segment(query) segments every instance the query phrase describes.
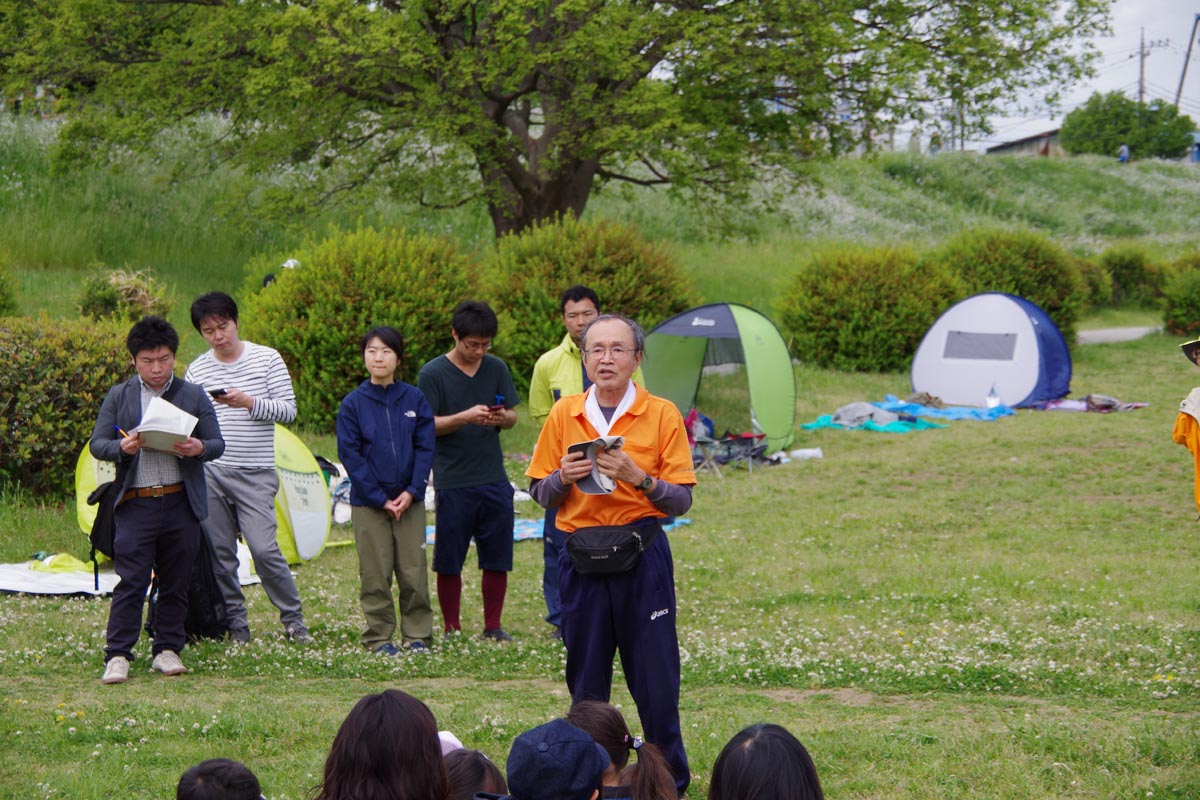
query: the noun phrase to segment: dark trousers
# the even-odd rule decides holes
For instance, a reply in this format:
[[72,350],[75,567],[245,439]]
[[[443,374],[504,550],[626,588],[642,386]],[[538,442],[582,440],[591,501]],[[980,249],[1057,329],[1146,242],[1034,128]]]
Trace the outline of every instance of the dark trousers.
[[546,508],[543,531],[543,555],[544,567],[542,589],[547,611],[545,621],[556,627],[561,627],[561,614],[559,594],[559,553],[564,549],[566,533],[556,527],[557,507]]
[[153,655],[165,650],[179,652],[185,644],[185,623],[188,607],[188,588],[202,530],[183,491],[156,498],[131,498],[117,507],[115,518],[114,554],[115,570],[120,580],[113,592],[107,629],[106,660],[118,655],[131,659],[141,631],[144,605],[153,570],[158,579]]
[[629,572],[606,576],[577,574],[564,547],[559,557],[560,579],[559,584],[564,640],[567,652],[566,679],[573,700],[610,701],[614,654],[619,652],[629,691],[635,701],[646,740],[658,745],[670,765],[680,794],[685,791],[691,779],[679,721],[680,659],[676,627],[676,608],[672,558],[666,535],[659,535],[647,550],[636,568]]

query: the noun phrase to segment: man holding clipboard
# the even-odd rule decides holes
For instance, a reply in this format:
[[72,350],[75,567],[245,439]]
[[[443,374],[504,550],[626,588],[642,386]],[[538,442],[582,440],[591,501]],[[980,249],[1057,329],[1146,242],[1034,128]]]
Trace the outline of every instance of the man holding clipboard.
[[[185,643],[184,625],[188,607],[187,591],[201,534],[200,522],[208,515],[203,463],[221,456],[225,446],[214,410],[203,388],[174,376],[174,364],[179,338],[173,327],[162,317],[148,316],[133,325],[126,341],[137,375],[111,389],[101,406],[89,446],[92,456],[99,460],[115,462],[123,493],[115,511],[114,566],[120,580],[113,592],[106,635],[104,684],[125,683],[142,624],[142,614],[153,571],[159,582],[155,621],[152,669],[168,676],[187,672],[178,655]],[[197,419],[194,429],[167,451],[151,450],[140,433],[127,433],[136,429],[155,400],[166,402]]]
[[644,334],[633,320],[604,314],[585,328],[580,347],[592,386],[585,393],[560,400],[550,411],[526,473],[532,480],[530,493],[541,506],[558,508],[557,526],[567,532],[566,548],[559,558],[563,638],[567,649],[566,679],[573,701],[610,699],[614,654],[619,651],[631,695],[635,700],[647,740],[659,746],[670,764],[681,795],[691,780],[681,735],[678,709],[680,670],[672,555],[659,519],[688,511],[695,479],[692,459],[682,418],[673,404],[635,385],[632,379],[644,352]]

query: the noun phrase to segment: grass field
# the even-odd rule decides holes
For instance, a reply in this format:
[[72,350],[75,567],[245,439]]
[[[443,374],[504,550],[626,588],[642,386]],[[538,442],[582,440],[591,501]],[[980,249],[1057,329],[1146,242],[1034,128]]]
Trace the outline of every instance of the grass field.
[[[1137,342],[1083,347],[1075,358],[1074,394],[1098,392],[1151,403],[1150,408],[1114,415],[1022,412],[1015,417],[907,435],[823,431],[801,434],[796,446],[821,446],[826,458],[702,480],[689,524],[673,534],[684,658],[682,719],[696,777],[693,796],[703,796],[714,757],[727,737],[750,721],[775,720],[795,731],[814,754],[830,798],[1200,797],[1200,608],[1195,575],[1200,554],[1190,456],[1169,439],[1175,408],[1196,376],[1166,336],[1152,336]],[[317,644],[298,648],[282,642],[271,606],[259,589],[249,592],[256,641],[243,648],[207,642],[184,652],[192,673],[178,680],[153,676],[139,659],[129,685],[99,686],[106,601],[0,596],[0,677],[6,688],[0,731],[8,755],[0,764],[0,794],[13,797],[164,797],[187,764],[218,754],[244,759],[262,776],[269,798],[300,798],[314,784],[335,729],[358,695],[395,685],[427,700],[442,726],[501,762],[514,735],[566,709],[562,652],[540,620],[540,546],[520,542],[505,621],[519,641],[498,647],[464,636],[421,658],[388,659],[359,652],[355,557],[351,548],[336,547],[296,571]],[[0,506],[0,560],[19,561],[38,549],[84,550],[69,509],[40,507],[12,494]],[[850,375],[798,368],[802,421],[850,401],[904,390],[903,375]],[[479,614],[477,575],[468,570],[464,614],[468,626]],[[524,422],[507,443],[511,453],[526,451],[532,431]],[[617,697],[632,717],[633,705],[620,688]]]
[[[1200,552],[1191,455],[1170,440],[1177,404],[1198,379],[1169,336],[1153,335],[1137,341],[1079,347],[1071,394],[1104,393],[1151,406],[1115,415],[1025,412],[991,423],[966,422],[909,435],[801,430],[793,447],[822,447],[825,458],[701,478],[689,524],[672,533],[684,667],[681,716],[695,778],[690,796],[704,797],[716,752],[734,732],[753,721],[779,721],[810,747],[829,797],[880,800],[1200,798]],[[247,647],[205,642],[183,652],[191,674],[171,680],[149,673],[144,640],[128,685],[100,687],[107,600],[0,596],[0,798],[167,798],[185,767],[215,755],[242,759],[258,773],[270,800],[304,798],[317,781],[334,731],[360,695],[396,686],[427,701],[442,726],[501,763],[515,735],[566,710],[562,653],[542,621],[540,544],[518,543],[504,623],[518,641],[502,647],[463,635],[418,658],[387,659],[358,649],[357,565],[352,547],[333,547],[295,572],[316,644],[297,648],[284,642],[272,607],[259,588],[247,592],[256,639]],[[824,189],[784,231],[726,240],[697,231],[702,221],[653,200],[627,205],[602,199],[598,209],[636,219],[655,236],[670,230],[704,297],[770,304],[773,285],[806,249],[830,238],[931,241],[980,218],[1028,224],[1038,218],[1068,244],[1096,249],[1129,234],[1166,256],[1193,245],[1184,215],[1164,212],[1163,204],[1193,202],[1197,186],[1177,165],[1137,165],[1121,177],[1106,163],[1055,166],[1017,186],[1026,164],[940,159],[932,166],[897,158],[829,166]],[[31,167],[22,184],[46,211],[37,217],[13,197],[11,177],[0,191],[0,249],[20,269],[23,310],[72,315],[67,299],[89,259],[157,266],[180,300],[237,276],[248,258],[294,241],[299,232],[212,223],[215,187],[202,183],[184,203],[177,189],[132,181],[99,204],[100,185],[121,172],[49,178]],[[10,487],[0,495],[0,562],[24,561],[37,551],[86,553],[72,507],[42,502]],[[851,402],[907,392],[906,374],[843,374],[798,365],[798,422]],[[703,404],[723,428],[740,426],[733,386],[706,385]],[[518,477],[537,433],[526,418],[504,437],[510,475]],[[1156,324],[1153,312],[1118,311],[1086,319],[1080,328]],[[174,228],[140,241],[128,224],[155,206]],[[480,628],[478,572],[466,570],[463,614],[468,628]],[[1122,181],[1120,215],[1104,199],[1080,208],[1084,189],[1094,193]],[[333,456],[332,437],[301,432],[316,452]],[[639,731],[633,706],[619,677],[615,698]],[[1141,232],[1111,228],[1114,213]],[[12,176],[25,159],[1,160]]]

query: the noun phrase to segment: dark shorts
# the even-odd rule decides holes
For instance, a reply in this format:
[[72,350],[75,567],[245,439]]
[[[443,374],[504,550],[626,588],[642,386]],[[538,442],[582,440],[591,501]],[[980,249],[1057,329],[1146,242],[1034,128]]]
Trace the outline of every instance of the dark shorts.
[[483,570],[508,572],[512,570],[514,517],[513,490],[507,481],[473,487],[436,490],[436,535],[434,548],[433,569],[437,574],[456,575],[461,573],[471,539],[475,540],[479,568]]

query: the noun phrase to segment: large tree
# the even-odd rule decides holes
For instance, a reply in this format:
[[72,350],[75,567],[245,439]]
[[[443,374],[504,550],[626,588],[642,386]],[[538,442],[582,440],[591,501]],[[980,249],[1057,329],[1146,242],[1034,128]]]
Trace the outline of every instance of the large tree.
[[1094,93],[1086,102],[1066,115],[1063,122],[1060,137],[1064,149],[1073,154],[1088,153],[1115,157],[1121,144],[1128,145],[1134,158],[1182,158],[1192,145],[1195,124],[1188,116],[1179,114],[1175,107],[1160,100],[1139,103],[1118,92]]
[[258,199],[301,206],[373,190],[445,207],[484,197],[498,235],[568,211],[580,213],[596,187],[614,181],[667,186],[684,193],[739,200],[757,183],[782,188],[808,158],[876,143],[898,124],[950,103],[962,125],[986,131],[986,116],[1018,94],[1050,96],[1085,72],[1093,55],[1085,40],[1107,26],[1108,0],[307,0],[0,0],[0,66],[9,93],[37,84],[52,85],[68,121],[61,135],[66,155],[94,153],[109,145],[145,143],[159,130],[219,112],[224,125],[195,128],[191,135],[262,180]]

